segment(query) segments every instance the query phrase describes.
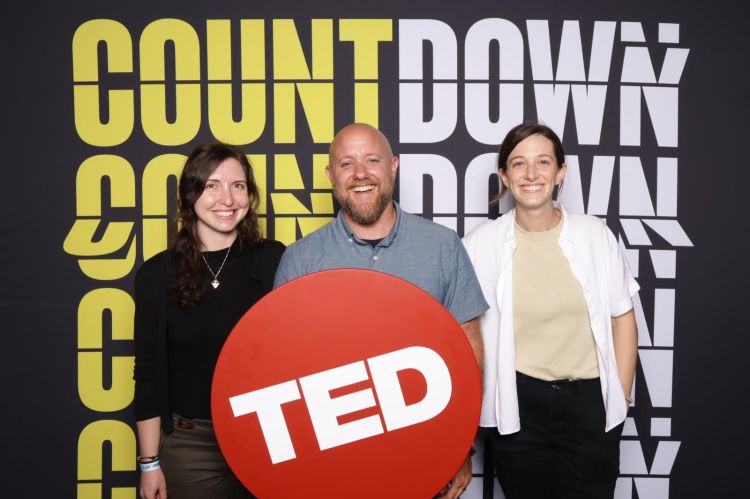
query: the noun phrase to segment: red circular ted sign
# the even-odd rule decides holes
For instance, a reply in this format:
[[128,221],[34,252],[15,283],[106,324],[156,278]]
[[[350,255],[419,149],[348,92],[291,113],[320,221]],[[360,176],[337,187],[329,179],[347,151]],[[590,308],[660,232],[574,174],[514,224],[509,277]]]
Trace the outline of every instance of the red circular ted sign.
[[465,459],[477,429],[481,400],[479,373],[471,347],[451,314],[423,290],[401,279],[374,271],[343,269],[316,273],[291,281],[263,298],[240,320],[226,342],[217,363],[212,386],[212,410],[218,441],[227,461],[242,483],[259,498],[348,497],[366,498],[388,496],[426,498],[435,494],[449,481]]

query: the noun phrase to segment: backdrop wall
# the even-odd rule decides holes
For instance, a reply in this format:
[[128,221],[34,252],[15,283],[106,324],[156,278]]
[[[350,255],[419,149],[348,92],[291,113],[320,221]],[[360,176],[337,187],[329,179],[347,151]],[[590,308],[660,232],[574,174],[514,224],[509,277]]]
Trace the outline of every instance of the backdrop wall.
[[[10,6],[1,37],[6,55],[3,93],[6,187],[0,308],[5,318],[4,386],[10,397],[2,416],[9,449],[3,459],[8,492],[34,497],[136,498],[136,446],[132,405],[132,280],[139,263],[168,245],[177,179],[187,152],[202,142],[220,139],[246,149],[263,193],[260,211],[268,236],[288,244],[330,221],[336,209],[324,170],[328,145],[338,128],[354,120],[372,123],[386,134],[402,160],[396,194],[403,207],[463,233],[510,208],[487,203],[498,190],[494,169],[497,145],[509,128],[525,119],[542,119],[564,139],[569,172],[561,200],[569,210],[604,217],[620,241],[642,288],[636,307],[640,336],[635,401],[623,435],[617,498],[743,497],[742,469],[748,438],[743,368],[750,341],[742,308],[748,274],[746,221],[747,47],[739,7],[718,2],[625,3],[480,1],[353,4],[341,1],[261,3],[220,0],[122,4],[30,2]],[[501,497],[497,486],[484,479],[482,452],[475,457],[475,478],[465,497]]]

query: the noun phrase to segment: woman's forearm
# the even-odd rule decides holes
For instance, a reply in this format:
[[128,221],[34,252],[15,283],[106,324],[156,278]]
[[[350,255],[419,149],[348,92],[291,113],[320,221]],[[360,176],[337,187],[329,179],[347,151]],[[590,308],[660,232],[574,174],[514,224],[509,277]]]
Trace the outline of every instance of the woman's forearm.
[[638,334],[634,311],[633,309],[620,316],[612,318],[613,340],[619,379],[626,397],[629,398],[632,390],[636,366],[637,354]]
[[139,449],[139,456],[155,456],[159,454],[160,433],[161,429],[160,416],[141,421],[137,421],[137,426]]

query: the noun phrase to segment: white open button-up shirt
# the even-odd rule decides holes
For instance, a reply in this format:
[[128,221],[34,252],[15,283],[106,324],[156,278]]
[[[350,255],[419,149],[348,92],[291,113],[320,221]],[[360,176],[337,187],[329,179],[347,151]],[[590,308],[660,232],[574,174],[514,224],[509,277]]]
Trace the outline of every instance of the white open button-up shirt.
[[[593,216],[571,214],[562,209],[563,223],[559,244],[576,280],[580,283],[587,306],[594,338],[603,399],[606,412],[606,432],[620,424],[627,416],[627,404],[619,379],[614,351],[611,319],[627,312],[633,307],[632,298],[639,289],[614,236],[603,221]],[[490,308],[480,319],[484,348],[484,389],[480,426],[497,428],[502,435],[520,431],[518,401],[516,389],[512,278],[512,258],[516,245],[514,227],[515,209],[496,220],[487,222],[477,227],[462,240],[476,271],[482,290]]]

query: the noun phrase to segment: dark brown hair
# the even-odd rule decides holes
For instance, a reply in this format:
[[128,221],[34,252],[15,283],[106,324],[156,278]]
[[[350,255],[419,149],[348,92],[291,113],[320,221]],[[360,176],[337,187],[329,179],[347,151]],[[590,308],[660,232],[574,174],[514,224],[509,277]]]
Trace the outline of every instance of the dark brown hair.
[[[511,153],[520,142],[533,135],[537,134],[546,138],[552,142],[556,161],[558,168],[565,163],[565,156],[563,147],[560,139],[552,129],[545,125],[534,122],[524,122],[511,129],[503,140],[499,148],[498,163],[498,171],[502,170],[504,173],[507,168],[507,162]],[[498,201],[507,191],[501,179],[500,183],[498,197],[493,201]]]
[[221,163],[230,158],[238,161],[246,175],[249,204],[248,214],[238,224],[236,242],[240,245],[256,245],[261,241],[262,237],[257,218],[257,210],[259,203],[259,193],[254,178],[251,166],[244,153],[237,147],[217,142],[200,145],[192,151],[188,157],[180,178],[178,192],[176,221],[180,226],[172,247],[174,270],[170,288],[181,306],[190,306],[198,302],[207,285],[206,273],[201,253],[201,242],[197,233],[198,217],[193,206],[205,189],[206,181]]

